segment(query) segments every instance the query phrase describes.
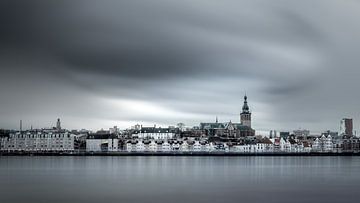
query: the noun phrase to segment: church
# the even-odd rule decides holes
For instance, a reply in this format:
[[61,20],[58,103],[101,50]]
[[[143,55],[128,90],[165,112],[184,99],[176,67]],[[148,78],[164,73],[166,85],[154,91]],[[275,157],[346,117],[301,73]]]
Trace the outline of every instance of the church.
[[215,123],[200,123],[200,128],[210,139],[219,138],[223,140],[225,139],[230,140],[242,138],[250,136],[255,136],[255,131],[251,126],[251,113],[250,109],[248,105],[247,97],[245,94],[244,99],[244,103],[242,108],[242,112],[240,114],[240,123],[234,123],[230,121],[228,122],[222,123],[218,122],[217,118]]

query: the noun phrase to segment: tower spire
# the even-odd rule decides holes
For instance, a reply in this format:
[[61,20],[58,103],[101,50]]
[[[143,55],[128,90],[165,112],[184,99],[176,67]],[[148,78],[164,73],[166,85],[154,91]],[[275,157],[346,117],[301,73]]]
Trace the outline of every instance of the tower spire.
[[249,108],[247,100],[247,96],[245,93],[244,99],[244,103],[242,108],[242,112],[245,113],[249,113]]
[[251,127],[251,114],[248,104],[247,100],[247,96],[245,92],[244,99],[244,104],[243,102],[242,112],[240,114],[240,118],[241,124],[246,126]]

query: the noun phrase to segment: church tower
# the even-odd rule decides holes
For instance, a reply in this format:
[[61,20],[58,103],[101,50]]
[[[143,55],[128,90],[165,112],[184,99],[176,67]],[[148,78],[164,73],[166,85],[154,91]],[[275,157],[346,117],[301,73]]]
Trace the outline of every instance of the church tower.
[[244,103],[242,108],[242,112],[240,114],[240,120],[242,125],[247,126],[251,128],[251,113],[249,109],[249,107],[247,103],[247,97],[245,94],[244,99]]

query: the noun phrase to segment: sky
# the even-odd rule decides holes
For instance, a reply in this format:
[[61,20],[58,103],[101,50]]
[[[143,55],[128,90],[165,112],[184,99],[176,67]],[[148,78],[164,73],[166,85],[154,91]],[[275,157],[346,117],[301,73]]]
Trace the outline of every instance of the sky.
[[309,129],[315,133],[329,129],[338,131],[341,119],[345,117],[353,118],[355,131],[360,127],[359,88],[360,62],[360,1],[350,0],[220,0],[105,0],[101,1],[89,0],[40,1],[34,0],[2,0],[0,7],[0,128],[19,128],[19,120],[23,120],[24,128],[41,128],[55,125],[57,118],[61,118],[63,127],[70,129],[105,129],[115,125],[121,128],[127,128],[135,124],[167,126],[182,122],[189,126],[197,125],[201,122],[214,122],[217,115],[220,122],[238,122],[244,96],[246,92],[252,115],[253,128],[259,132],[273,129],[280,130]]

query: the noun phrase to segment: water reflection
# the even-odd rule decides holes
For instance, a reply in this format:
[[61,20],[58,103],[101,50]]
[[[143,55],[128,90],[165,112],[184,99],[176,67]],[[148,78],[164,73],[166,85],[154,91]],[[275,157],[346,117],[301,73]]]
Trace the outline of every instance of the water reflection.
[[31,202],[55,202],[110,202],[229,202],[354,202],[359,198],[357,191],[360,185],[360,158],[356,157],[0,157],[0,202]]

